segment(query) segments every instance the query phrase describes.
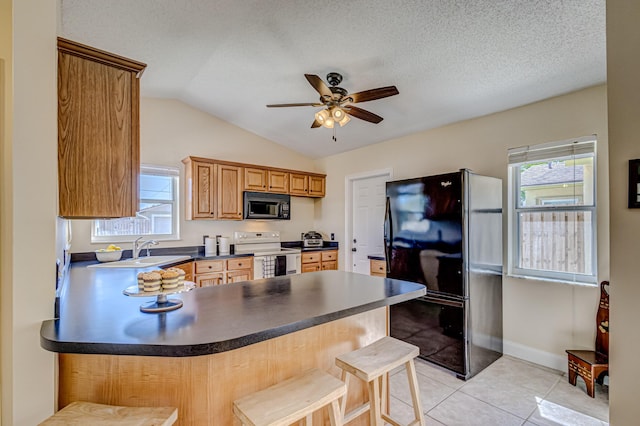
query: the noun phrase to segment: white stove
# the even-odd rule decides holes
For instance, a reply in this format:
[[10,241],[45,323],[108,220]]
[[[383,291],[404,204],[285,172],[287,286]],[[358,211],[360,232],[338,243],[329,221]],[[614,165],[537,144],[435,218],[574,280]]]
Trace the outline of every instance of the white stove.
[[279,231],[254,232],[234,231],[235,254],[254,254],[254,279],[267,278],[280,275],[299,274],[301,271],[301,250],[292,248],[282,248]]

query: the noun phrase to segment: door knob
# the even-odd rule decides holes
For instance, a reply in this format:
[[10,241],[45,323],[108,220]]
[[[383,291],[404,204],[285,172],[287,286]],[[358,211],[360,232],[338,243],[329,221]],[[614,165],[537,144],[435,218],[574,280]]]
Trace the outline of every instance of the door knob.
[[355,248],[354,246],[351,250],[352,252],[356,252],[357,250],[356,246]]

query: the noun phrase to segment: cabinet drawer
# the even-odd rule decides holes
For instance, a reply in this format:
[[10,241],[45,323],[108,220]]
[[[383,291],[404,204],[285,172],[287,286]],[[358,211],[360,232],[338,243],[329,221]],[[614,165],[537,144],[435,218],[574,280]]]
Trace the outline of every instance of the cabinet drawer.
[[227,270],[234,270],[251,269],[253,265],[253,257],[242,257],[244,258],[228,259],[227,262]]
[[321,253],[319,252],[309,252],[307,253],[302,253],[302,258],[301,262],[304,264],[305,263],[309,263],[320,262],[321,260]]
[[373,275],[378,275],[385,276],[386,274],[386,262],[381,260],[370,260],[370,274]]
[[197,261],[195,265],[195,273],[198,274],[214,272],[220,272],[224,271],[225,261],[223,260],[204,260],[200,261]]
[[324,251],[322,252],[321,253],[321,258],[323,262],[328,261],[333,261],[337,260],[337,252],[335,251]]

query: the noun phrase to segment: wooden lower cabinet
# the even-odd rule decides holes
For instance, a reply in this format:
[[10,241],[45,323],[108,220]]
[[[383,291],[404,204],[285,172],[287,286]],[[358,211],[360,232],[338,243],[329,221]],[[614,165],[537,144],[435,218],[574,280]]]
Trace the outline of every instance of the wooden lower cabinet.
[[253,257],[236,258],[217,260],[203,260],[195,261],[195,271],[194,280],[199,287],[204,287],[230,283],[249,280],[253,280]]
[[338,270],[338,263],[337,258],[338,254],[338,250],[325,250],[323,251],[306,252],[302,253],[301,268],[301,273],[312,272],[323,270]]
[[188,281],[194,281],[193,278],[193,272],[194,264],[193,260],[188,262],[183,263],[173,266],[176,268],[182,269],[185,273],[185,280]]
[[383,260],[378,260],[370,259],[370,274],[371,276],[375,276],[386,277],[386,262]]

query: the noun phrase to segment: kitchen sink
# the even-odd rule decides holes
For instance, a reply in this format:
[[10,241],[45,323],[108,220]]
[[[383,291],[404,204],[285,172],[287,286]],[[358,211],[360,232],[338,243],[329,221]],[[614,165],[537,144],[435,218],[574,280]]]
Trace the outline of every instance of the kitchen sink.
[[143,268],[162,265],[191,259],[191,257],[187,255],[174,255],[172,256],[148,256],[135,259],[128,259],[112,262],[108,262],[89,265],[90,268]]

